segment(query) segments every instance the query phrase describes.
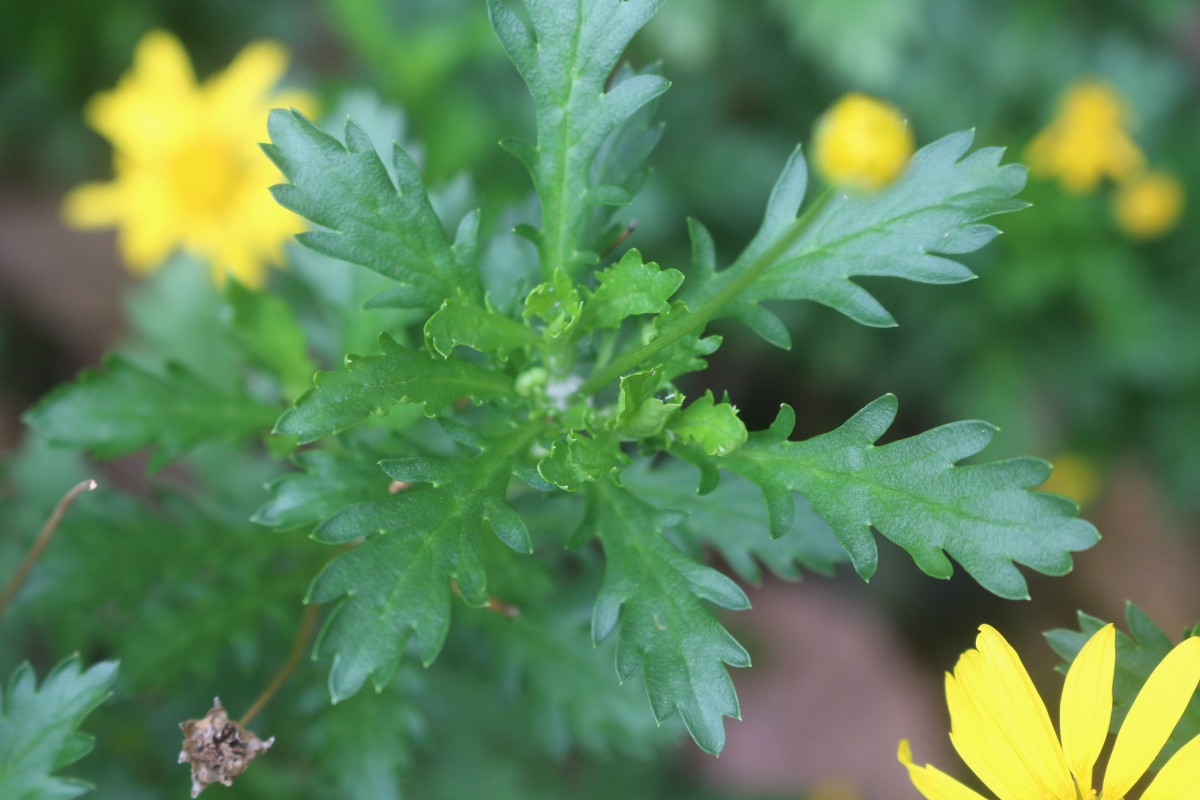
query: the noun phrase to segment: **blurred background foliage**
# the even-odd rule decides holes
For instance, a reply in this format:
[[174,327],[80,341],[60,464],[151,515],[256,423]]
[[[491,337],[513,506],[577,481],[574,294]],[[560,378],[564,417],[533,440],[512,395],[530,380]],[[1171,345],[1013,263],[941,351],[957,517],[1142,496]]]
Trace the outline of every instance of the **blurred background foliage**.
[[[873,280],[871,287],[901,326],[873,331],[812,303],[780,306],[797,346],[790,355],[768,350],[732,327],[705,378],[716,391],[734,387],[749,428],[768,425],[782,399],[798,408],[798,436],[823,432],[884,391],[903,401],[896,437],[956,418],[986,418],[1003,428],[986,456],[1035,454],[1056,461],[1055,487],[1129,527],[1195,530],[1200,516],[1200,106],[1200,8],[1188,0],[967,2],[962,0],[671,0],[634,43],[633,62],[661,61],[674,86],[658,107],[666,128],[650,180],[630,212],[639,224],[631,242],[666,267],[688,264],[685,217],[701,218],[728,257],[754,234],[766,194],[793,145],[809,140],[813,119],[846,90],[873,92],[907,111],[920,143],[975,126],[977,146],[1002,145],[1014,161],[1052,117],[1063,90],[1082,77],[1106,81],[1126,96],[1149,165],[1179,178],[1189,201],[1176,228],[1149,242],[1128,238],[1113,219],[1111,186],[1081,196],[1034,178],[1023,195],[1034,208],[997,221],[1006,235],[968,261],[980,280],[935,288]],[[382,120],[417,146],[429,179],[456,208],[483,202],[485,227],[509,225],[504,208],[528,201],[528,179],[495,141],[531,130],[530,101],[492,34],[481,0],[94,0],[43,0],[9,5],[0,31],[0,455],[5,475],[0,574],[6,575],[63,487],[90,468],[70,456],[21,440],[17,415],[37,397],[120,340],[131,357],[161,366],[169,354],[219,384],[242,362],[213,290],[186,264],[166,271],[129,295],[124,324],[113,313],[78,335],[76,307],[108,303],[129,286],[111,261],[111,238],[91,236],[64,250],[56,203],[70,185],[110,175],[108,146],[81,121],[85,99],[115,84],[145,30],[161,26],[181,36],[201,77],[224,65],[248,41],[266,36],[286,43],[294,55],[290,80],[320,94],[323,109],[356,108],[347,97],[366,89],[404,113]],[[153,738],[203,709],[215,681],[230,708],[245,706],[288,647],[303,583],[323,556],[299,546],[281,554],[277,540],[245,520],[265,498],[259,486],[281,469],[268,458],[203,449],[148,484],[118,465],[115,481],[133,495],[154,498],[149,509],[115,492],[82,498],[18,607],[0,625],[0,676],[26,655],[43,668],[86,642],[85,658],[122,657],[122,684],[96,754],[82,765],[108,797],[161,797],[152,787],[184,782],[170,742]],[[314,789],[355,763],[362,784],[348,796],[394,797],[398,771],[416,757],[428,765],[413,797],[689,796],[671,774],[642,764],[603,773],[553,743],[557,723],[528,721],[539,709],[512,696],[456,696],[448,707],[431,684],[472,680],[414,668],[379,698],[361,696],[325,715],[322,666],[297,676],[290,707],[264,714],[264,725],[304,725],[323,760],[297,767],[303,748],[261,759],[229,797],[339,796]],[[935,681],[981,620],[1016,614],[960,581],[933,586],[887,551],[872,598],[927,656]],[[486,618],[457,626],[443,661],[486,671]],[[1153,518],[1140,520],[1109,506],[1130,466],[1151,488]],[[1195,619],[1200,600],[1193,570],[1190,584],[1159,575],[1175,592],[1164,626]],[[240,588],[263,580],[281,599],[267,614],[237,605]],[[285,273],[275,288],[316,315],[322,304]],[[377,325],[330,319],[346,339],[369,347]],[[1038,579],[1032,589],[1068,607],[1089,596]],[[1195,565],[1195,537],[1165,544],[1163,559]],[[160,565],[152,588],[124,578],[131,560]],[[131,773],[125,760],[148,749],[161,757],[145,774]],[[1028,629],[1071,623],[1061,611],[1042,611]],[[1119,571],[1108,577],[1113,604],[1132,594]],[[410,752],[435,727],[444,752]],[[526,725],[549,725],[537,736],[512,735]],[[29,301],[29,286],[41,287],[49,300]],[[904,782],[888,762],[886,786]],[[49,630],[33,618],[64,620]]]

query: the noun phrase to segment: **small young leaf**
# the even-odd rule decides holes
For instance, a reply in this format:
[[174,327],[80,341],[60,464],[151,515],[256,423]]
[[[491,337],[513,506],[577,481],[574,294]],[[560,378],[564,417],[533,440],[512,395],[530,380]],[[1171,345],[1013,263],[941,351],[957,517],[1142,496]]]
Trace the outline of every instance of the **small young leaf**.
[[637,439],[653,437],[661,432],[670,418],[678,412],[683,398],[673,394],[664,400],[655,396],[663,380],[660,370],[652,369],[625,376],[621,380],[616,413],[610,424],[613,429],[627,436]]
[[532,549],[527,529],[505,500],[515,458],[529,443],[533,433],[516,431],[471,458],[438,461],[422,458],[387,460],[380,464],[391,478],[409,483],[431,483],[433,487],[413,486],[387,499],[355,505],[327,520],[314,534],[323,543],[341,545],[366,537],[365,541],[331,561],[312,583],[307,601],[323,603],[342,598],[318,638],[317,654],[332,653],[334,657],[328,685],[334,703],[356,693],[370,675],[378,689],[386,685],[394,674],[410,638],[421,661],[427,666],[438,656],[449,627],[452,584],[466,602],[477,607],[487,603],[486,576],[479,538],[488,526],[503,542],[523,553]]
[[667,313],[655,318],[652,327],[649,345],[661,340],[670,342],[652,356],[651,361],[658,366],[664,383],[672,381],[680,375],[701,371],[707,368],[707,362],[703,359],[715,352],[722,344],[722,337],[717,335],[703,336],[699,326],[681,335],[676,334],[676,326],[688,320],[690,312],[685,302],[675,301]]
[[620,469],[629,460],[620,449],[618,440],[612,434],[591,436],[569,433],[565,440],[553,442],[550,454],[540,461],[537,468],[538,472],[545,480],[566,491],[578,491],[588,482],[597,480]]
[[1099,539],[1094,527],[1076,516],[1079,508],[1067,498],[1028,490],[1041,484],[1049,474],[1049,465],[1032,457],[961,466],[956,463],[981,451],[991,439],[995,428],[983,422],[957,422],[878,447],[874,443],[894,421],[897,407],[896,397],[887,394],[864,408],[837,430],[802,442],[785,441],[794,424],[794,413],[785,405],[771,430],[751,435],[747,444],[723,460],[723,465],[762,486],[765,496],[777,503],[790,491],[801,492],[834,529],[862,578],[872,577],[878,558],[872,528],[908,551],[920,568],[933,577],[948,578],[954,569],[946,556],[953,556],[973,578],[990,591],[1012,600],[1027,597],[1027,584],[1013,562],[1024,564],[1044,574],[1063,575],[1072,568],[1071,552],[1086,549]]
[[727,402],[716,404],[710,390],[705,395],[690,404],[668,421],[667,428],[686,442],[696,443],[709,456],[726,456],[744,444],[748,436],[745,426],[738,417],[736,409]]
[[426,413],[432,416],[446,406],[464,397],[480,402],[511,396],[514,390],[511,378],[455,358],[435,359],[401,345],[385,333],[378,338],[382,355],[365,357],[348,356],[343,370],[318,373],[312,389],[277,420],[275,433],[299,436],[302,442],[310,442],[329,434],[347,429],[374,412],[383,412],[398,403],[418,403],[424,405]]
[[[1153,671],[1174,646],[1170,638],[1137,605],[1126,603],[1126,620],[1131,636],[1118,629],[1116,640],[1117,654],[1113,685],[1114,702],[1110,728],[1114,734],[1119,730],[1134,700]],[[1108,623],[1097,618],[1078,611],[1079,630],[1059,629],[1049,631],[1044,635],[1056,653],[1067,661],[1060,668],[1064,672],[1089,638]],[[1200,692],[1196,692],[1151,768],[1158,771],[1178,749],[1200,733]],[[1193,631],[1184,635],[1198,635]]]
[[265,433],[277,411],[240,394],[226,394],[207,384],[182,365],[168,364],[163,377],[138,367],[118,356],[111,356],[101,370],[85,370],[74,383],[57,388],[26,413],[25,421],[51,444],[90,450],[97,458],[113,458],[147,447],[156,448],[151,458],[151,469],[159,468],[197,444],[212,441],[234,441]]
[[585,525],[600,538],[607,560],[605,579],[593,612],[593,639],[600,643],[620,624],[617,646],[617,675],[623,682],[641,670],[654,717],[661,722],[678,711],[695,741],[704,751],[717,754],[724,746],[723,716],[739,717],[738,701],[729,675],[723,665],[746,667],[751,658],[705,606],[703,599],[734,611],[750,607],[744,592],[726,576],[685,556],[662,536],[663,528],[671,519],[606,479],[588,484],[589,513]]
[[594,291],[587,292],[584,301],[581,324],[585,329],[618,328],[627,317],[642,314],[666,314],[669,310],[668,301],[684,280],[682,273],[675,269],[662,270],[653,262],[643,262],[640,253],[635,249],[629,249],[619,262],[597,273],[599,284]]
[[6,691],[0,693],[0,796],[8,800],[41,800],[48,798],[67,800],[84,794],[91,785],[75,779],[55,777],[51,774],[77,761],[93,749],[93,738],[76,730],[87,715],[107,699],[117,676],[117,663],[101,662],[84,671],[77,655],[61,662],[47,675],[40,688],[36,684],[36,677],[27,663],[16,670]]
[[551,279],[533,288],[525,299],[523,316],[528,317],[538,317],[546,323],[542,333],[552,339],[557,339],[574,331],[580,320],[583,301],[578,290],[572,280],[562,271],[558,270],[553,275]]
[[448,357],[456,346],[463,346],[482,352],[505,358],[518,349],[535,347],[541,340],[532,329],[490,308],[470,303],[464,295],[460,292],[445,301],[439,310],[430,317],[423,328],[428,348],[444,358]]
[[291,183],[271,188],[278,203],[329,230],[304,232],[297,237],[303,244],[325,255],[364,266],[403,284],[407,305],[433,309],[461,288],[476,302],[482,303],[483,295],[479,274],[452,245],[428,199],[419,171],[409,154],[397,144],[394,148],[395,185],[365,132],[351,121],[346,124],[346,146],[324,133],[296,111],[272,110],[267,123],[272,143],[262,147]]

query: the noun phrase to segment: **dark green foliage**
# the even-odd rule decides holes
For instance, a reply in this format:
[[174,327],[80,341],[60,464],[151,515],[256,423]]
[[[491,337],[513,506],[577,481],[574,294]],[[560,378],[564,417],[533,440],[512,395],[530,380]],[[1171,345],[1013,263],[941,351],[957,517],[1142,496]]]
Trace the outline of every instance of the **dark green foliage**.
[[[959,422],[877,447],[896,415],[896,399],[885,395],[832,432],[791,442],[795,418],[786,406],[770,430],[748,432],[733,397],[680,389],[678,377],[701,371],[723,340],[709,331],[712,322],[736,317],[773,345],[792,342],[774,301],[814,300],[870,327],[893,324],[891,313],[852,278],[886,276],[924,283],[962,282],[973,274],[952,258],[981,248],[998,232],[979,220],[1019,208],[1025,172],[992,147],[969,153],[972,133],[951,134],[920,150],[903,180],[873,196],[826,193],[801,209],[809,178],[798,148],[776,182],[757,233],[723,270],[710,231],[693,220],[688,274],[620,248],[627,210],[662,130],[653,120],[654,101],[669,85],[655,68],[616,67],[632,38],[663,0],[526,0],[523,11],[489,0],[491,24],[532,95],[536,141],[503,143],[527,168],[537,197],[496,220],[471,209],[472,193],[427,189],[413,151],[394,145],[390,170],[362,126],[350,120],[341,142],[293,111],[272,113],[266,150],[289,181],[273,190],[278,201],[315,225],[298,240],[320,256],[297,255],[276,296],[234,285],[208,301],[225,321],[222,368],[168,367],[164,375],[120,357],[52,394],[28,415],[34,429],[52,442],[109,458],[153,445],[156,464],[183,456],[196,493],[164,492],[144,506],[118,494],[63,531],[75,539],[75,556],[46,565],[74,581],[49,607],[111,575],[113,602],[100,627],[81,617],[61,638],[117,642],[135,686],[154,686],[159,673],[238,685],[269,675],[263,633],[275,645],[299,616],[298,601],[328,605],[314,654],[329,658],[328,695],[343,706],[326,715],[315,710],[315,670],[297,679],[305,702],[278,713],[281,726],[305,719],[324,775],[353,767],[367,776],[355,786],[336,784],[346,797],[397,796],[396,772],[426,756],[433,766],[412,782],[429,796],[470,796],[486,775],[489,797],[594,796],[584,771],[570,790],[545,774],[520,775],[508,758],[544,763],[528,751],[652,754],[673,737],[656,725],[676,716],[702,749],[717,754],[739,706],[729,667],[749,667],[750,657],[717,615],[750,606],[739,584],[708,562],[713,551],[744,581],[830,571],[848,558],[865,579],[876,571],[875,530],[905,548],[928,574],[945,578],[954,557],[977,582],[1006,598],[1026,595],[1018,564],[1061,575],[1097,535],[1067,499],[1031,491],[1049,471],[1035,458],[960,465],[985,448],[995,429],[983,422]],[[161,565],[154,582],[113,567],[134,548]],[[290,456],[294,471],[247,445],[276,422],[267,453]],[[256,766],[248,780],[303,782]],[[467,773],[432,751],[452,751],[474,767]],[[196,341],[190,328],[170,341]],[[382,696],[359,692],[370,681]]]
[[227,394],[211,386],[182,365],[169,364],[161,376],[141,368],[118,356],[111,356],[102,370],[85,371],[76,383],[60,387],[27,413],[25,422],[54,445],[88,450],[99,458],[110,458],[130,453],[145,447],[155,447],[150,465],[160,467],[194,446],[206,441],[241,440],[267,431],[276,411],[242,394]]

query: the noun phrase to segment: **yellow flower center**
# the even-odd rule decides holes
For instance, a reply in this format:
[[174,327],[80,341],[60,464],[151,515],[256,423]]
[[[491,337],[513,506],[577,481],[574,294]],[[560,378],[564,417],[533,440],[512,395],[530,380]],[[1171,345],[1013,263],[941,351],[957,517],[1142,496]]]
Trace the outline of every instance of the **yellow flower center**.
[[229,144],[205,139],[200,139],[180,149],[174,157],[170,166],[169,174],[182,205],[190,212],[204,215],[226,211],[239,186],[242,169],[241,159]]

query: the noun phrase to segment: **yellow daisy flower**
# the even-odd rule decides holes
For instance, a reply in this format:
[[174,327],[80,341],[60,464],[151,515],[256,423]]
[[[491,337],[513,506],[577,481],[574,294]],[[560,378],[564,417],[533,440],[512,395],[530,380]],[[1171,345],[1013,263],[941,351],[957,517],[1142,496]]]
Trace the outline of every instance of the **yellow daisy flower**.
[[849,93],[837,101],[817,122],[812,145],[814,166],[830,185],[854,191],[873,192],[884,188],[896,180],[904,171],[914,151],[914,137],[903,115],[892,105],[861,93]]
[[87,122],[114,145],[114,181],[80,185],[67,196],[62,210],[67,223],[82,229],[118,227],[118,249],[131,270],[142,275],[155,270],[178,247],[205,258],[219,283],[227,273],[256,288],[265,282],[266,264],[281,262],[283,242],[304,227],[299,217],[277,205],[266,189],[283,178],[256,143],[265,140],[267,113],[274,106],[292,106],[311,113],[312,101],[303,93],[270,94],[287,67],[288,54],[280,44],[264,40],[245,47],[226,70],[197,85],[188,56],[178,39],[165,31],[152,31],[137,44],[132,67],[113,90],[96,95],[85,108]]
[[[1058,736],[1045,707],[1016,652],[994,628],[981,626],[975,649],[963,654],[945,683],[951,722],[951,741],[964,762],[1000,800],[1121,800],[1133,788],[1159,754],[1200,682],[1200,637],[1190,637],[1173,649],[1157,666],[1134,701],[1115,740],[1099,791],[1093,788],[1093,771],[1108,735],[1113,701],[1112,687],[1115,664],[1115,627],[1109,624],[1092,636],[1079,653],[1067,673],[1060,705]],[[1141,796],[1141,800],[1193,800],[1200,796],[1200,738],[1196,736],[1175,753]],[[916,767],[907,741],[901,741],[898,756],[916,787],[927,800],[986,800],[981,795],[932,766]]]
[[1112,86],[1098,81],[1081,81],[1069,87],[1059,104],[1055,119],[1031,141],[1026,153],[1026,159],[1033,175],[1045,178],[1056,178],[1067,192],[1082,193],[1093,191],[1103,179],[1123,180],[1143,168],[1144,155],[1129,134],[1130,120],[1127,104],[1123,96]]

